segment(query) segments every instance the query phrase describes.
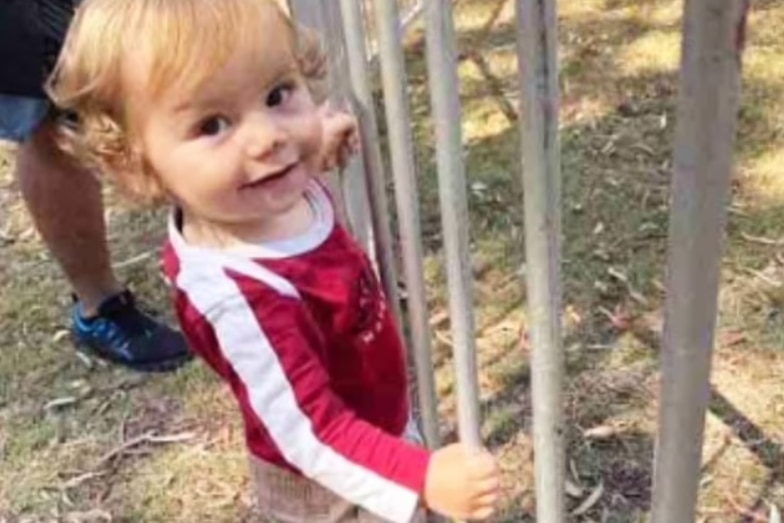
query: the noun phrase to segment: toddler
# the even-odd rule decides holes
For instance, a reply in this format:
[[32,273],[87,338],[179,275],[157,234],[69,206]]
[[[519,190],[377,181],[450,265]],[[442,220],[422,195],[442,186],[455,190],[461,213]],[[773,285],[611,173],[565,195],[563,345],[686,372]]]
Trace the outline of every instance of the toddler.
[[431,453],[420,445],[410,417],[403,346],[368,258],[336,220],[330,195],[318,178],[326,167],[343,159],[356,140],[353,117],[320,108],[308,86],[323,70],[324,61],[313,39],[301,34],[274,0],[85,0],[77,12],[49,87],[53,100],[76,117],[63,124],[63,147],[101,172],[109,173],[123,190],[139,201],[171,203],[169,237],[164,252],[164,270],[174,289],[176,312],[189,345],[230,386],[242,415],[260,509],[270,521],[315,523],[388,521],[395,522],[423,521],[423,507],[464,520],[490,517],[499,486],[493,457],[456,443]]

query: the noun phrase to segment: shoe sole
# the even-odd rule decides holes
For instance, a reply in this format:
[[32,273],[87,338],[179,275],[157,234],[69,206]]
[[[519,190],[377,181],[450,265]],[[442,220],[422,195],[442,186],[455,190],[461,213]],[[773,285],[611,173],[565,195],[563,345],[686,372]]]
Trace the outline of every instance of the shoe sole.
[[133,371],[145,373],[170,373],[180,368],[193,359],[193,355],[186,352],[183,356],[162,361],[146,363],[132,363],[122,360],[113,358],[98,350],[87,343],[77,338],[72,333],[71,337],[77,351],[89,357],[99,359],[108,363],[120,366]]

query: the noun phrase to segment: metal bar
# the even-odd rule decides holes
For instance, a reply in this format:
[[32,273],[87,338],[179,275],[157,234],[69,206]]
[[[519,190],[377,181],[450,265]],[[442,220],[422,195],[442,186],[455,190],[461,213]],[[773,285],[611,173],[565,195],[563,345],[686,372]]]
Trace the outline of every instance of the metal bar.
[[426,9],[427,59],[429,83],[436,138],[440,204],[442,216],[449,295],[449,305],[455,358],[460,439],[471,445],[480,446],[478,386],[474,333],[475,335],[471,283],[472,277],[469,254],[469,229],[465,171],[463,159],[456,49],[451,0],[427,0]]
[[341,0],[340,5],[333,3],[330,10],[342,15],[345,31],[348,62],[355,113],[359,120],[362,143],[362,154],[366,168],[369,200],[378,265],[385,291],[399,325],[402,321],[396,275],[390,219],[389,207],[384,179],[384,171],[378,129],[370,84],[370,79],[366,57],[366,46],[363,19],[358,0]]
[[395,0],[376,0],[374,9],[381,61],[381,68],[391,161],[395,184],[395,192],[408,301],[408,315],[417,379],[417,389],[421,416],[426,440],[430,448],[436,448],[440,445],[438,428],[437,407],[424,276],[418,192],[407,87],[408,83],[405,70],[403,50],[400,32],[398,7]]
[[[367,252],[375,261],[382,275],[386,269],[384,259],[378,257],[378,238],[373,227],[371,205],[369,201],[368,169],[374,167],[367,163],[368,159],[365,154],[352,160],[342,174],[343,191],[348,216],[354,235]],[[330,77],[331,95],[333,92],[339,105],[350,103],[357,109],[356,98],[353,91],[354,83],[350,77],[351,61],[347,53],[344,25],[339,7],[333,2],[319,2],[325,22],[325,38],[331,69]]]
[[[349,66],[346,56],[341,18],[334,5],[324,2],[315,2],[311,0],[290,0],[289,4],[294,18],[302,25],[318,32],[322,37],[329,60],[328,82],[330,99],[339,105],[347,103],[352,98],[348,70]],[[362,157],[352,159],[340,175],[333,173],[327,177],[334,196],[339,197],[341,217],[346,218],[353,235],[371,257],[375,258],[374,241],[369,206],[367,199],[367,184],[365,178],[365,165]]]
[[519,68],[521,95],[521,124],[525,220],[527,297],[532,347],[532,376],[533,422],[537,509],[537,521],[544,523],[564,522],[566,518],[564,490],[565,450],[563,402],[564,358],[561,336],[561,302],[560,257],[561,215],[560,209],[561,173],[558,128],[559,93],[558,81],[556,0],[516,0]]
[[[396,19],[403,37],[409,28],[419,20],[424,12],[425,5],[424,0],[417,0],[412,6],[410,2],[403,2],[402,11],[398,7],[398,17]],[[368,45],[368,58],[373,69],[378,65],[380,50],[379,35],[369,34],[367,39]],[[374,14],[373,0],[363,0],[363,10],[368,14],[367,18],[372,18]]]
[[687,0],[685,4],[681,70],[674,154],[664,335],[661,362],[662,369],[658,434],[654,478],[653,523],[689,523],[695,520],[706,409],[710,398],[709,378],[716,320],[721,258],[729,192],[734,140],[740,97],[740,65],[748,1],[744,0]]
[[403,32],[420,17],[424,10],[424,2],[421,0],[412,6],[409,6],[404,14],[400,19],[400,23],[403,29]]

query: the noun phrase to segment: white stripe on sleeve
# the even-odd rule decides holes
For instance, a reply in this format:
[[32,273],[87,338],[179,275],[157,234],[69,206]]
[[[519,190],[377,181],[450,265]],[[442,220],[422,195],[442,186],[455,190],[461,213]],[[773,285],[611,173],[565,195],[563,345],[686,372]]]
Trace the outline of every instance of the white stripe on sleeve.
[[[220,277],[190,278],[182,272],[176,283],[186,294],[194,307],[211,322],[223,354],[247,389],[250,405],[287,461],[311,478],[345,499],[395,523],[409,523],[418,505],[418,494],[379,475],[371,470],[352,462],[321,441],[314,432],[312,422],[300,408],[293,389],[275,352],[252,310],[234,281],[223,273]],[[224,314],[216,306],[216,298],[235,295],[231,302],[237,304]],[[282,282],[290,286],[289,282],[270,272],[275,278],[264,277],[265,283],[277,288]],[[256,265],[253,271],[256,278],[270,271]],[[290,295],[291,289],[283,285],[282,294]]]

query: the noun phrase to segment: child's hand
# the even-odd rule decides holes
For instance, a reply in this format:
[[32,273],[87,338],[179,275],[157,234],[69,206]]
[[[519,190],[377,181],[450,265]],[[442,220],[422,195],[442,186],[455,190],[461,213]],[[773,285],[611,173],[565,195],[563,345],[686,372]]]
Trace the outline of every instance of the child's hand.
[[429,508],[446,516],[462,520],[483,520],[488,518],[495,512],[495,505],[499,496],[500,482],[494,458],[486,450],[477,450],[458,443],[439,449],[432,455],[426,479],[424,502]]
[[344,168],[351,156],[357,153],[360,147],[357,120],[351,113],[333,109],[328,101],[318,109],[322,120],[323,133],[320,165],[323,172],[336,168]]

